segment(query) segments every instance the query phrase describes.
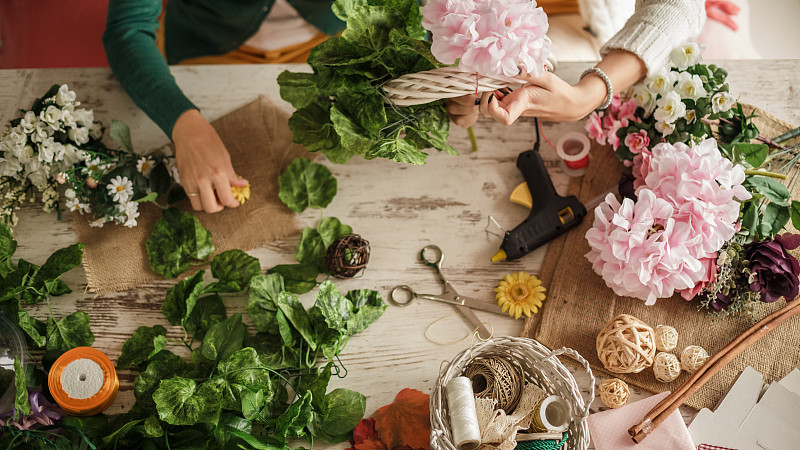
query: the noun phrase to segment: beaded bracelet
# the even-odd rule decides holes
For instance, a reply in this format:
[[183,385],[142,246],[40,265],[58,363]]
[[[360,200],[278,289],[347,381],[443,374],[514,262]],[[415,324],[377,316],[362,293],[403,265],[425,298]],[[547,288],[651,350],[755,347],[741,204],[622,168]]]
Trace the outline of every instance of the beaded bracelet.
[[613,96],[613,89],[611,81],[607,75],[599,68],[594,67],[588,69],[583,72],[580,78],[581,80],[589,74],[594,73],[602,79],[606,85],[607,91],[607,95],[605,100],[596,110],[605,110],[611,104]]

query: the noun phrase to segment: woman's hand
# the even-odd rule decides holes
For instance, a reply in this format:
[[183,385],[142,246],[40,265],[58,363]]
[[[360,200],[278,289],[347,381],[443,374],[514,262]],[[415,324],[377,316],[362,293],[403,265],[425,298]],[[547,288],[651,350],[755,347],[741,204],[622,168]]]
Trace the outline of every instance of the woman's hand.
[[446,106],[449,117],[456,125],[467,128],[475,124],[479,116],[479,109],[474,102],[480,97],[476,94],[473,94],[449,99],[446,102]]
[[214,129],[196,108],[185,112],[179,117],[173,128],[172,137],[175,147],[175,158],[182,186],[189,197],[192,206],[195,211],[203,210],[209,213],[219,212],[225,207],[234,208],[239,206],[239,202],[233,197],[230,186],[245,186],[249,182],[237,176],[232,166],[229,153]]

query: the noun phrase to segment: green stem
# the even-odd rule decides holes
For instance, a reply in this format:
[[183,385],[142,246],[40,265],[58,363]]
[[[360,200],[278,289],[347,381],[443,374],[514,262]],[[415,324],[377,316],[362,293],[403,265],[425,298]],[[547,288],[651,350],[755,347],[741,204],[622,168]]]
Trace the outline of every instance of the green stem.
[[472,152],[474,152],[478,151],[478,147],[476,138],[472,127],[467,127],[467,131],[471,145]]
[[756,175],[779,179],[783,180],[787,179],[787,175],[771,172],[754,169],[745,169],[745,175],[749,176]]

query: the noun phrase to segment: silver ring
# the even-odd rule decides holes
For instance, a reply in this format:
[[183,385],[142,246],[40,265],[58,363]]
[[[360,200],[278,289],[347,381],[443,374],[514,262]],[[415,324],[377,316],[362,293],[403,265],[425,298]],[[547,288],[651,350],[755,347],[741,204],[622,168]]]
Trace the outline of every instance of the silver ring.
[[190,197],[195,197],[199,195],[198,193],[188,193],[186,194]]

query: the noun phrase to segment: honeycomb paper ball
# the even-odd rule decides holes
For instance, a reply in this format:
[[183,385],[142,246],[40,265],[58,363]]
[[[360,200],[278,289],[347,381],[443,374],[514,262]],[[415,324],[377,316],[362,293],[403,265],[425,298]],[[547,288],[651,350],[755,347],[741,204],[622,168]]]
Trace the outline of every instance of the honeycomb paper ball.
[[596,347],[598,357],[606,369],[614,373],[637,373],[652,365],[656,350],[654,330],[642,321],[632,316],[625,314],[621,314],[610,321],[597,336]]

